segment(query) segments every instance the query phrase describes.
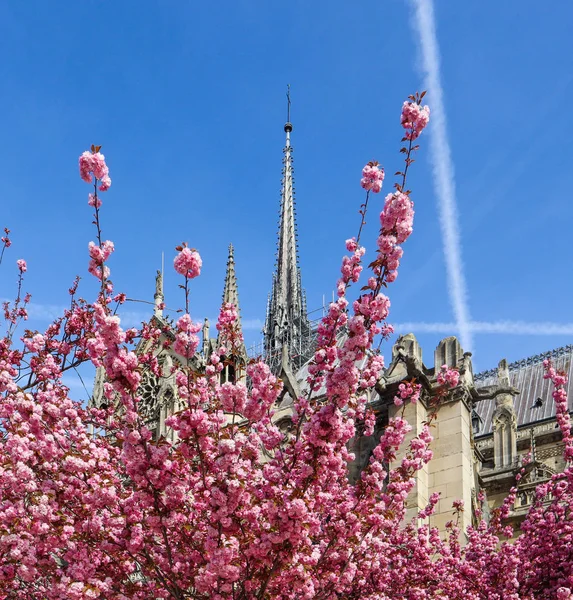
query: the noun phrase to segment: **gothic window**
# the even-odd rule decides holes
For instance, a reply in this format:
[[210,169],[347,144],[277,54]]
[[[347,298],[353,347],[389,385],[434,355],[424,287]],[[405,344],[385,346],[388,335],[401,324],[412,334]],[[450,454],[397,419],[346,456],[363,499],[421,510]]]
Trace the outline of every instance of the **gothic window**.
[[154,431],[158,428],[159,406],[158,398],[159,388],[159,384],[157,376],[150,371],[146,371],[143,376],[138,392],[140,397],[140,412],[146,425],[150,430]]
[[221,377],[221,384],[226,382],[235,383],[236,381],[236,376],[235,365],[231,363],[226,364],[221,372],[220,379]]

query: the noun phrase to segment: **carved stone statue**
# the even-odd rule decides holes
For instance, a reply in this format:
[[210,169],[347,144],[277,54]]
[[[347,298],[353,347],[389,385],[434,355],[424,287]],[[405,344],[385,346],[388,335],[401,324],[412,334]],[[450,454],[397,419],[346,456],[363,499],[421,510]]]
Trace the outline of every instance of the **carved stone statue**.
[[499,362],[498,367],[498,386],[505,388],[510,388],[510,379],[508,365],[507,360],[504,358]]
[[160,270],[157,270],[156,279],[156,283],[155,296],[159,296],[163,294],[163,285],[162,274]]

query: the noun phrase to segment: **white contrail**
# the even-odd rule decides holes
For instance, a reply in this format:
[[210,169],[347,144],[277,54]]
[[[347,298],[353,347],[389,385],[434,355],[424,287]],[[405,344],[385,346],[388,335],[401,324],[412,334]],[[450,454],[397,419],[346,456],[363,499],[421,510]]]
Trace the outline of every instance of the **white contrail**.
[[499,321],[493,322],[471,321],[470,326],[471,330],[477,333],[506,334],[529,335],[573,335],[573,323],[538,322],[518,321]]
[[432,162],[435,192],[437,197],[447,274],[449,295],[462,347],[466,350],[471,350],[473,345],[468,302],[467,288],[462,263],[458,218],[456,200],[454,170],[448,138],[440,72],[440,59],[435,27],[433,4],[432,0],[411,0],[414,11],[414,25],[419,37],[424,75],[424,84],[428,94],[431,111],[430,127],[431,135]]
[[[466,324],[470,332],[480,334],[529,335],[543,336],[556,335],[573,335],[573,323],[535,322],[502,320],[493,322],[481,321],[471,321]],[[416,333],[440,333],[452,335],[461,333],[458,326],[455,322],[405,322],[393,324],[396,333],[403,334],[411,332]]]

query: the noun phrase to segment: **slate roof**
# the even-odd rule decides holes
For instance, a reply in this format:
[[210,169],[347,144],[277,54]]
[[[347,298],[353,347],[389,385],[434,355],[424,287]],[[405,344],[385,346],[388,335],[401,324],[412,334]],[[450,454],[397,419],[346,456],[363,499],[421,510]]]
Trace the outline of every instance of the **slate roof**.
[[[555,417],[555,407],[552,396],[552,383],[544,378],[543,360],[550,358],[557,369],[565,371],[568,375],[568,388],[569,410],[573,412],[573,344],[555,350],[518,361],[509,365],[510,384],[521,391],[515,398],[514,404],[517,415],[517,425],[520,427],[550,418]],[[492,434],[492,416],[495,409],[495,398],[476,401],[475,409],[482,420],[480,430],[476,437]],[[482,393],[487,392],[484,388],[497,385],[497,368],[474,375],[475,387]],[[541,406],[535,407],[537,399],[541,399]]]

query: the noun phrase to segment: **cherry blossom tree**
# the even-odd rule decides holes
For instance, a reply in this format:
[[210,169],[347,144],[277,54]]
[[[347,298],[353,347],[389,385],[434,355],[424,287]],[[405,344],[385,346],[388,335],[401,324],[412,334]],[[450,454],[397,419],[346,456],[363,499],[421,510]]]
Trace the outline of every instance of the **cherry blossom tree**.
[[[377,345],[393,331],[386,321],[391,303],[383,291],[396,279],[404,245],[413,230],[414,205],[406,183],[419,138],[431,115],[418,93],[402,106],[404,166],[380,213],[380,229],[365,286],[350,300],[364,269],[363,227],[372,195],[381,192],[385,171],[376,161],[364,166],[361,183],[365,196],[356,237],[347,240],[335,299],[317,330],[317,349],[308,370],[308,392],[295,399],[290,427],[281,429],[272,417],[283,385],[261,359],[238,368],[237,380],[221,383],[221,372],[243,344],[235,306],[223,305],[217,325],[221,346],[200,366],[196,359],[200,328],[190,317],[190,290],[203,265],[198,250],[179,245],[173,266],[182,278],[184,313],[173,326],[169,343],[182,360],[174,369],[179,409],[166,420],[175,441],[154,438],[141,408],[140,386],[144,373],[161,374],[157,354],[166,338],[153,321],[137,329],[124,330],[112,307],[126,299],[114,291],[108,264],[115,245],[101,234],[102,194],[112,185],[102,148],[93,146],[79,158],[80,177],[94,187],[87,200],[94,213],[96,242],[90,242],[88,271],[101,282],[98,297],[91,304],[77,297],[77,280],[70,290],[70,308],[43,332],[25,330],[15,337],[27,317],[28,295],[21,295],[27,264],[19,259],[16,301],[4,305],[5,328],[0,347],[0,598],[59,599],[317,599],[467,599],[570,598],[573,585],[573,442],[565,392],[565,376],[546,364],[546,374],[553,382],[558,421],[563,437],[568,469],[537,489],[536,499],[515,542],[505,520],[514,505],[515,489],[487,523],[478,511],[464,546],[455,516],[444,535],[427,523],[440,497],[435,493],[414,520],[406,519],[406,500],[415,485],[414,475],[431,460],[431,426],[437,410],[401,453],[410,427],[402,415],[390,420],[357,482],[348,480],[349,444],[359,426],[372,437],[376,420],[368,401],[385,365]],[[71,399],[61,376],[87,360],[105,373],[103,392],[106,402],[90,409]],[[412,382],[401,385],[395,401],[398,406],[419,400],[420,386]],[[444,367],[438,377],[443,395],[458,384],[458,372]],[[10,245],[9,230],[5,230],[0,263]],[[143,339],[150,350],[135,353],[135,345]],[[459,501],[452,508],[458,516],[464,508]]]

